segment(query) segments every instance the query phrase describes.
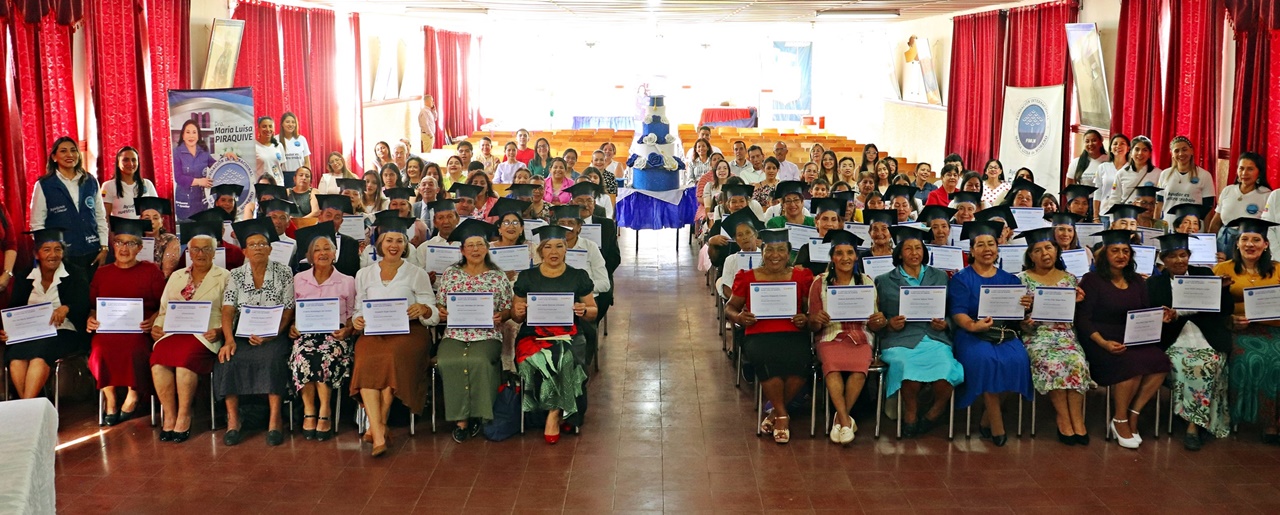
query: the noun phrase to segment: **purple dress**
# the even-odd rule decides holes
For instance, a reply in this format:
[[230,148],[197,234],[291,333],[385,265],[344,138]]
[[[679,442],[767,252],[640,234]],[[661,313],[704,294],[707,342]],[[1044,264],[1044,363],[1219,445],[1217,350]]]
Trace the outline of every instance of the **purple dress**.
[[207,168],[217,162],[207,151],[197,146],[196,154],[192,155],[182,143],[174,148],[173,162],[174,168],[174,192],[175,214],[177,220],[188,220],[192,214],[206,209],[204,202],[204,188],[191,185],[194,180],[204,178],[204,173]]
[[1130,346],[1119,355],[1112,354],[1095,343],[1090,337],[1095,331],[1108,340],[1123,342],[1127,311],[1153,307],[1148,299],[1148,290],[1143,279],[1130,282],[1125,290],[1117,287],[1109,280],[1102,278],[1095,271],[1084,274],[1079,284],[1085,294],[1084,300],[1076,306],[1075,323],[1080,344],[1084,348],[1092,377],[1099,386],[1110,386],[1134,377],[1170,371],[1171,367],[1168,355],[1156,344]]

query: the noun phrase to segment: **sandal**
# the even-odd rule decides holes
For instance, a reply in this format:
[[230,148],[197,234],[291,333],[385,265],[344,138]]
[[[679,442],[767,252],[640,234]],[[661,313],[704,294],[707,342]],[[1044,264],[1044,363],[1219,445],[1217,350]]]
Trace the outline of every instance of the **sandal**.
[[765,415],[759,426],[759,432],[763,434],[772,434],[774,430],[774,418],[772,414],[772,409],[770,409],[765,411]]
[[[790,438],[790,430],[789,429],[773,429],[773,438],[776,444],[785,444],[789,442]],[[775,420],[788,420],[789,416],[779,416],[774,418]]]
[[318,417],[317,427],[315,433],[315,437],[317,441],[326,441],[330,439],[333,434],[333,430],[332,423],[330,428],[321,432],[318,428],[319,422],[329,422],[331,417]]
[[[303,435],[306,440],[314,440],[317,436],[317,432],[315,428],[309,429],[310,430],[303,428]],[[303,419],[304,427],[306,419],[317,419],[317,415],[305,415],[304,413]]]

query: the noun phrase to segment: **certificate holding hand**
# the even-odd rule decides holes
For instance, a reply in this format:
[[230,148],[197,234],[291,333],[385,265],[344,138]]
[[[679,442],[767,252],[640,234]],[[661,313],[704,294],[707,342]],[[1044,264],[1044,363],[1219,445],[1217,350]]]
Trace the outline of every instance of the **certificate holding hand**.
[[905,286],[900,288],[899,315],[904,316],[908,322],[929,322],[935,319],[945,319],[946,286],[925,286],[915,287]]
[[276,337],[279,333],[279,329],[284,309],[284,305],[274,306],[254,306],[246,305],[241,307],[236,327],[235,336],[245,338],[256,336],[265,338]]
[[[554,292],[540,293],[530,292],[527,297],[528,301],[527,308],[527,324],[532,327],[545,326],[569,326],[574,325],[574,315],[573,306],[576,299],[573,293],[561,292]],[[452,312],[449,316],[452,320]]]
[[1154,343],[1158,342],[1161,336],[1161,328],[1163,321],[1163,307],[1158,307],[1139,310],[1132,310],[1127,313],[1123,345],[1137,345]]
[[140,327],[144,317],[143,301],[139,298],[115,298],[99,297],[97,303],[95,316],[99,323],[98,333],[127,333],[138,334],[143,333]]
[[1074,317],[1076,296],[1077,292],[1075,288],[1067,287],[1037,287],[1035,292],[1031,316],[1032,320],[1038,322],[1073,323]]
[[482,293],[449,293],[446,303],[448,314],[447,327],[452,328],[463,328],[492,329],[494,325],[494,293],[480,292]]
[[408,301],[404,298],[392,298],[390,299],[368,299],[363,301],[362,315],[365,322],[364,334],[369,335],[386,335],[409,334]]
[[0,316],[3,320],[3,326],[8,338],[6,345],[12,345],[57,335],[57,328],[50,323],[53,311],[51,303],[46,302],[38,304],[11,308],[0,311]]
[[168,301],[163,329],[166,334],[185,334],[202,335],[208,331],[212,306],[211,301]]
[[789,319],[797,313],[797,284],[793,282],[781,282],[777,283],[757,283],[751,284],[749,297],[750,311],[757,319]]
[[1243,290],[1243,295],[1245,311],[1245,316],[1250,322],[1274,320],[1280,319],[1280,286],[1262,286],[1264,287],[1247,288]]
[[339,298],[314,298],[312,299],[298,299],[296,303],[295,326],[300,334],[328,334],[338,331],[341,327],[341,303]]
[[1219,276],[1176,276],[1171,280],[1172,294],[1172,308],[1176,310],[1184,310],[1204,312],[1220,312],[1223,281]]
[[827,286],[827,296],[825,304],[826,311],[833,322],[864,322],[874,313],[875,303],[875,294],[874,287],[870,285],[850,285],[846,286]]
[[995,320],[1022,320],[1025,316],[1025,309],[1021,303],[1021,298],[1027,293],[1024,285],[983,285],[980,292],[979,305],[977,314],[978,318],[985,318],[989,317]]

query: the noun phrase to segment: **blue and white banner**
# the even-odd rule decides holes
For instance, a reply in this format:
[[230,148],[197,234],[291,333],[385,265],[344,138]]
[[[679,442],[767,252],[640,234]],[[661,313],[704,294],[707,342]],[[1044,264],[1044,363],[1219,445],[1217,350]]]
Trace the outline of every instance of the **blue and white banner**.
[[253,93],[251,88],[229,88],[212,90],[169,90],[170,118],[169,122],[174,154],[173,171],[175,214],[177,220],[188,220],[192,214],[212,207],[214,199],[209,196],[209,188],[222,184],[237,184],[244,188],[238,207],[242,207],[251,197],[255,158],[255,120],[253,114]]
[[1063,111],[1063,85],[1026,88],[1006,87],[1000,146],[1000,159],[1006,172],[1006,178],[1011,180],[1016,170],[1025,166],[1032,171],[1037,183],[1051,193],[1058,194],[1062,171]]
[[811,114],[811,66],[812,42],[773,42],[772,47],[763,59],[762,68],[765,89],[772,90],[772,121],[800,121],[802,116]]

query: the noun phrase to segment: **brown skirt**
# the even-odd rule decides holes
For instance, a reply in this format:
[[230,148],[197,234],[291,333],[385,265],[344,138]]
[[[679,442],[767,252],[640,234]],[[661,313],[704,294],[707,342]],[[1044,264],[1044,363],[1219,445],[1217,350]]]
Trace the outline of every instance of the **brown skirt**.
[[353,396],[359,395],[361,389],[373,389],[380,390],[390,387],[395,396],[413,413],[422,414],[427,393],[430,363],[430,330],[417,323],[410,323],[410,334],[377,336],[363,335],[356,341],[350,391]]

